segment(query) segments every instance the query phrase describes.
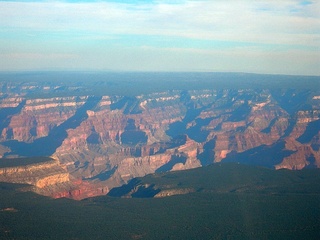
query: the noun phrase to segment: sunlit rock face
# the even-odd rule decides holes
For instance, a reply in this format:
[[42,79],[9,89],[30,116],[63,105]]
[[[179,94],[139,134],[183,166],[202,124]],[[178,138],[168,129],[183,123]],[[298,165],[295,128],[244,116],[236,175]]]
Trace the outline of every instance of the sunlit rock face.
[[[43,166],[41,178],[36,181],[26,181],[28,173],[19,176],[17,182],[29,183],[37,187],[39,193],[57,197],[70,197],[79,199],[89,196],[105,194],[112,188],[128,182],[132,178],[156,172],[175,171],[199,167],[216,162],[233,161],[275,168],[299,169],[311,167],[320,167],[320,119],[320,93],[319,89],[305,90],[295,90],[260,88],[213,88],[178,90],[151,91],[128,95],[114,94],[102,94],[99,90],[95,96],[78,93],[81,88],[43,83],[37,83],[37,88],[47,94],[39,97],[34,92],[35,87],[17,82],[1,86],[0,111],[0,156],[6,158],[21,157],[50,156],[55,157],[57,164]],[[57,174],[48,173],[55,170]]]
[[46,195],[52,196],[50,192],[43,189],[55,188],[59,185],[60,187],[70,183],[70,176],[64,167],[60,165],[59,161],[51,158],[31,158],[27,159],[23,158],[21,159],[2,159],[0,166],[0,182],[6,182],[19,183],[31,185],[35,187],[35,190],[42,191],[46,193]]

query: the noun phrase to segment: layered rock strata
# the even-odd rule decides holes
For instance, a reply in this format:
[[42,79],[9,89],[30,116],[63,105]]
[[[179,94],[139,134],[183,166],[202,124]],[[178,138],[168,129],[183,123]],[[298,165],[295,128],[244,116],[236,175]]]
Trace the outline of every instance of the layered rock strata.
[[[6,166],[0,167],[0,182],[7,182],[24,184],[28,184],[34,186],[36,190],[40,191],[46,188],[58,185],[61,185],[70,183],[70,176],[66,169],[61,166],[57,160],[51,159],[48,158],[41,162],[37,162],[33,163],[31,162],[26,165]],[[8,159],[4,159],[1,163],[8,162],[12,162],[16,160]],[[46,195],[51,195],[50,192],[46,192]]]
[[[39,146],[43,143],[56,147],[50,152],[67,170],[53,162],[37,169],[33,165],[33,170],[24,169],[22,174],[11,169],[1,175],[3,180],[32,184],[39,189],[52,189],[56,196],[77,198],[78,199],[88,196],[104,194],[112,188],[127,182],[132,178],[156,172],[181,170],[198,167],[225,160],[237,153],[250,157],[256,151],[281,146],[277,151],[286,153],[278,162],[274,161],[264,165],[277,169],[283,168],[294,169],[320,166],[319,137],[319,125],[320,107],[319,92],[296,92],[294,96],[304,96],[307,104],[287,100],[288,93],[274,92],[270,90],[243,89],[233,90],[227,89],[207,90],[177,91],[166,91],[135,96],[101,96],[97,99],[90,96],[39,98],[13,95],[9,96],[2,95],[0,102],[1,119],[0,155],[4,157],[24,156],[26,152],[22,147],[28,147],[28,154],[37,155]],[[65,183],[69,183],[67,191],[61,187]],[[54,191],[54,185],[58,187]]]

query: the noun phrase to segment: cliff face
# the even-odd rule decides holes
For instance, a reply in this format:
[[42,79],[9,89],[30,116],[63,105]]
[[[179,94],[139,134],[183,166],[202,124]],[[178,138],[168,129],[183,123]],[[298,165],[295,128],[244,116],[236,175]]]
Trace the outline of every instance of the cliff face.
[[[143,176],[150,173],[181,170],[199,167],[213,163],[233,159],[240,162],[253,156],[255,151],[274,148],[282,157],[276,160],[271,160],[264,165],[278,169],[282,168],[297,169],[320,166],[319,131],[320,101],[318,97],[320,93],[316,91],[303,92],[305,104],[290,101],[286,92],[276,92],[266,89],[222,89],[218,90],[207,89],[201,90],[156,92],[134,96],[105,95],[97,98],[90,96],[69,96],[45,98],[30,98],[9,93],[0,99],[1,114],[0,121],[0,155],[4,157],[36,156],[48,153],[58,160],[39,166],[32,166],[15,169],[2,169],[0,176],[5,181],[13,181],[32,184],[42,193],[51,192],[49,195],[57,197],[69,197],[80,199],[84,197],[105,194],[112,188],[127,182],[134,177]],[[298,91],[293,93],[293,97],[302,95]],[[255,164],[259,165],[259,158]],[[65,166],[64,170],[59,164]]]
[[[74,97],[55,97],[57,98],[43,99],[38,99],[26,100],[24,105],[22,109],[19,113],[12,116],[9,125],[0,130],[2,130],[1,136],[2,140],[16,140],[26,142],[31,142],[39,138],[47,136],[54,127],[58,126],[69,118],[74,115],[77,108],[83,105],[87,97],[82,97],[78,98]],[[22,102],[21,98],[9,99],[16,103]],[[12,105],[8,105],[7,103],[6,107],[14,106]],[[7,102],[7,100],[3,101]]]
[[[108,188],[104,187],[97,187],[96,185],[78,180],[71,176],[64,166],[60,164],[57,159],[48,158],[44,158],[40,162],[33,158],[20,158],[16,159],[2,159],[0,166],[0,182],[6,182],[24,184],[30,185],[31,186],[26,188],[43,195],[55,198],[67,197],[80,200],[85,197],[92,196],[97,196],[103,194],[104,192],[108,192]],[[20,162],[14,166],[10,166],[12,162]],[[3,166],[5,162],[8,166]]]
[[320,166],[319,156],[320,157],[319,151],[315,151],[312,147],[311,145],[303,144],[299,143],[299,142],[292,139],[287,139],[286,142],[286,149],[290,149],[294,152],[289,156],[284,158],[282,162],[274,167],[277,169],[285,168],[295,170],[300,170],[304,168],[310,168],[314,167],[319,168]]
[[[40,162],[34,162],[30,158],[31,162],[24,166],[22,160],[25,162],[29,161],[29,159],[20,159],[21,165],[12,166],[0,166],[0,182],[6,182],[28,184],[34,186],[36,191],[42,191],[46,195],[52,196],[52,193],[43,189],[50,188],[59,185],[66,185],[70,182],[70,178],[69,174],[59,163],[59,161],[53,159],[47,158]],[[18,159],[2,159],[2,165],[5,161],[10,164],[10,162],[14,162]]]

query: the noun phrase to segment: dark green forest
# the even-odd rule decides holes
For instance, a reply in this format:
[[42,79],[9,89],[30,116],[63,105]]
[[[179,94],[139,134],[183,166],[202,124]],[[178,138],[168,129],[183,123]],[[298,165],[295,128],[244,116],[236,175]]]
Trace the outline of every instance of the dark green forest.
[[24,192],[17,190],[23,186],[4,183],[0,184],[0,239],[320,239],[320,173],[318,169],[309,169],[298,171],[281,170],[277,171],[265,168],[242,165],[233,163],[211,165],[207,167],[179,172],[161,173],[148,176],[134,180],[136,185],[147,184],[156,189],[194,188],[195,192],[183,195],[178,195],[162,198],[137,198],[125,198],[104,196],[76,201],[68,199],[52,199],[29,192]]

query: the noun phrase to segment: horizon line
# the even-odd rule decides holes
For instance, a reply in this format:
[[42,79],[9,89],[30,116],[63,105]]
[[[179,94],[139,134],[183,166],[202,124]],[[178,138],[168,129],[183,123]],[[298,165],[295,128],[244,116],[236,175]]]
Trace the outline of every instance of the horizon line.
[[260,75],[281,76],[304,77],[320,77],[320,75],[296,74],[273,73],[262,73],[252,72],[230,71],[175,71],[153,70],[155,71],[149,70],[95,70],[74,70],[71,69],[67,70],[0,70],[0,74],[7,74],[40,73],[82,73],[86,74],[101,73],[129,73],[133,74],[140,73],[154,73],[159,74],[163,73],[172,74],[177,74],[181,73],[190,74],[233,74],[256,75]]

